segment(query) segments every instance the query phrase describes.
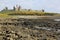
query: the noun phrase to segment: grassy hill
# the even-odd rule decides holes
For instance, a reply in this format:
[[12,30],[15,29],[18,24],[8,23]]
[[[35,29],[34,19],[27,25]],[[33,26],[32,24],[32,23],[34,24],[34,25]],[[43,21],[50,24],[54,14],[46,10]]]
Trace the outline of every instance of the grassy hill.
[[0,17],[6,17],[11,16],[15,15],[13,16],[17,15],[15,16],[22,15],[31,15],[42,16],[53,16],[59,14],[57,13],[51,13],[45,12],[34,10],[22,10],[18,11],[10,10],[3,10],[1,11],[0,12]]

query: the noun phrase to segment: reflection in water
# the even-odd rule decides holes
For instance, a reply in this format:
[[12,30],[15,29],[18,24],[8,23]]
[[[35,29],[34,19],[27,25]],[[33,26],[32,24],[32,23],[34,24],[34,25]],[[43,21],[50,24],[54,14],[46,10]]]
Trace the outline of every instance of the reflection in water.
[[54,19],[54,21],[60,21],[60,19]]

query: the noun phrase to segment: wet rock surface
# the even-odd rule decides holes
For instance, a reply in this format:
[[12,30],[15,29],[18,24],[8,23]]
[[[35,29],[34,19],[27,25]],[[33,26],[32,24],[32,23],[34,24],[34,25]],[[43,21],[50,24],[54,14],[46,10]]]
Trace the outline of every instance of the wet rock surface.
[[55,21],[52,19],[26,19],[20,18],[14,19],[10,18],[8,19],[0,19],[0,40],[60,40],[60,22],[56,21]]

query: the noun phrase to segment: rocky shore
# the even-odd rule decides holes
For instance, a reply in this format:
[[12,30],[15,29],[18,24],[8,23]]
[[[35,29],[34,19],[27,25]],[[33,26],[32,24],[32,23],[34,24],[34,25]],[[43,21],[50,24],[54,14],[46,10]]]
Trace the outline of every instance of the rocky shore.
[[60,40],[60,21],[54,21],[54,19],[31,19],[17,18],[1,18],[0,21],[0,40]]

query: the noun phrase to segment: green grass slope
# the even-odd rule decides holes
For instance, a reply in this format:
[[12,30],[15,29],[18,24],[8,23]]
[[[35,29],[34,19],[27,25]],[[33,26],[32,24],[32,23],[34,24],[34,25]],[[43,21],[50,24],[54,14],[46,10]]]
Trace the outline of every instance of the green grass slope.
[[51,13],[38,11],[31,10],[33,11],[22,10],[18,11],[10,10],[2,10],[4,11],[0,11],[0,17],[6,17],[11,16],[15,15],[13,16],[17,15],[15,16],[22,15],[32,15],[43,16],[53,16],[59,14],[57,13]]

